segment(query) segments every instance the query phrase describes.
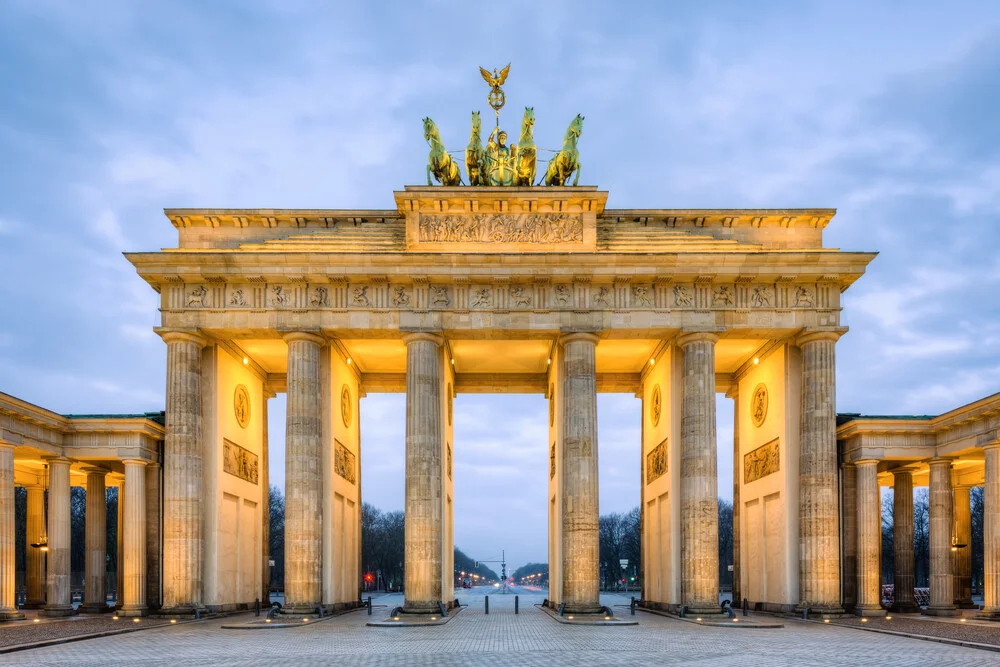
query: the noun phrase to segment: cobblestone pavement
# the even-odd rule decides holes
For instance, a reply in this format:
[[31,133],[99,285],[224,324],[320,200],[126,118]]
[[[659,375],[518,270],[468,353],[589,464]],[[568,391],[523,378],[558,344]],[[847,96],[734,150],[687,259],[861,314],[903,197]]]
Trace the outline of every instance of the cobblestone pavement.
[[[718,665],[724,663],[778,666],[880,665],[994,666],[999,662],[997,653],[850,629],[836,626],[788,621],[784,629],[756,630],[705,627],[640,612],[638,626],[610,627],[583,627],[558,624],[532,605],[542,597],[521,596],[520,615],[513,615],[513,596],[490,596],[490,615],[484,615],[481,604],[471,604],[446,625],[421,628],[367,628],[367,613],[358,611],[307,626],[272,630],[223,630],[220,626],[234,618],[158,628],[130,634],[71,643],[0,656],[0,664],[69,665],[214,665],[420,665],[473,667],[480,665],[576,666],[599,665]],[[391,605],[402,601],[398,596],[384,596],[376,602]],[[609,596],[604,603],[627,604],[628,597]],[[615,614],[628,614],[627,609],[618,608]]]
[[29,643],[66,638],[71,636],[106,632],[127,631],[154,626],[168,624],[168,621],[145,618],[134,624],[133,619],[124,617],[114,620],[111,613],[99,615],[82,615],[65,618],[40,618],[38,623],[31,622],[38,617],[37,612],[29,611],[27,620],[10,623],[0,624],[0,648]]

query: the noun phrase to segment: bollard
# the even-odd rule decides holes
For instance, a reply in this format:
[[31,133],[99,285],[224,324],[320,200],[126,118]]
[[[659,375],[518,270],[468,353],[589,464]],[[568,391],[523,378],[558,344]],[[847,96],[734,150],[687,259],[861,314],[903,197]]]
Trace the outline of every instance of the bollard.
[[518,595],[515,595],[514,602],[514,612],[516,616],[519,612],[518,610],[519,608],[519,604]]
[[319,605],[317,608],[317,613],[319,617],[320,618],[324,618],[325,615],[323,606]]
[[636,599],[633,595],[631,598],[630,607],[630,615],[635,615],[636,609]]
[[201,620],[201,610],[196,608],[195,611],[195,619],[197,620]]
[[485,605],[485,614],[488,615],[489,613],[489,597],[487,594],[485,597],[484,595]]
[[367,615],[371,616],[372,614],[372,596],[369,596],[367,600]]
[[256,598],[255,601],[255,617],[259,617],[260,615],[261,606],[260,602],[260,598]]
[[744,596],[743,601],[742,608],[743,616],[746,616],[748,612],[748,599]]

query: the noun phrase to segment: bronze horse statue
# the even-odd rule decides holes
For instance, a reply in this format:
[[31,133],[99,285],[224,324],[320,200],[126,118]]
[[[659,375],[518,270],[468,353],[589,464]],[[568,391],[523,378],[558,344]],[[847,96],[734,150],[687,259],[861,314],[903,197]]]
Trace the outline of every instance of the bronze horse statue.
[[526,107],[522,121],[520,137],[516,150],[516,161],[514,181],[514,186],[531,186],[534,182],[536,171],[536,164],[537,150],[533,138],[533,127],[535,119],[532,107]]
[[545,173],[539,185],[543,184],[549,186],[564,186],[570,175],[575,172],[573,186],[578,185],[580,173],[579,153],[577,149],[577,141],[581,135],[584,117],[578,114],[570,124],[565,135],[563,147],[549,162]]
[[462,183],[458,165],[451,157],[446,150],[436,124],[427,116],[423,120],[424,136],[431,148],[428,158],[427,173],[428,186],[432,185],[432,175],[444,186],[456,186]]
[[470,186],[483,186],[488,185],[486,170],[486,154],[480,137],[481,123],[479,111],[473,111],[472,116],[472,125],[469,143],[465,152],[467,174]]

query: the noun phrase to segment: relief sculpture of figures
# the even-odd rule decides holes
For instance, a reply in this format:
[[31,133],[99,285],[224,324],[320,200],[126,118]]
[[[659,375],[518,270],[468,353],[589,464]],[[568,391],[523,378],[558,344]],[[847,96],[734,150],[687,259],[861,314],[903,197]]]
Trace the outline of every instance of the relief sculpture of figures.
[[486,157],[481,138],[481,123],[479,111],[473,111],[472,116],[472,123],[470,139],[465,153],[467,174],[470,186],[483,186],[488,185],[486,178],[485,167]]
[[235,306],[247,306],[248,304],[245,298],[245,294],[243,289],[235,289],[232,294],[230,301],[230,305]]
[[352,301],[356,305],[368,307],[371,304],[367,295],[368,286],[360,286],[353,289]]
[[444,306],[446,307],[450,305],[450,300],[448,294],[448,288],[444,286],[434,285],[431,286],[432,300],[432,305],[439,306]]
[[208,293],[208,290],[202,285],[200,285],[190,292],[187,304],[189,306],[196,306],[203,307],[206,305],[204,300]]
[[534,182],[536,171],[536,164],[537,150],[533,138],[533,127],[535,120],[533,107],[526,107],[522,121],[520,137],[517,145],[514,186],[531,186]]
[[423,119],[424,137],[428,142],[430,146],[427,169],[427,181],[429,186],[433,185],[432,176],[444,186],[456,186],[461,184],[461,177],[458,165],[451,157],[446,150],[439,131],[432,119],[428,117]]
[[683,307],[692,305],[693,301],[690,289],[689,287],[682,285],[675,285],[673,290],[675,305]]
[[799,286],[796,291],[795,302],[795,306],[804,307],[811,307],[814,305],[814,301],[812,293],[807,287]]
[[754,286],[751,295],[751,304],[755,307],[767,307],[771,305],[771,293],[769,288],[765,286]]
[[521,307],[525,307],[531,305],[531,297],[525,288],[518,286],[512,288],[510,294],[514,304]]
[[582,132],[584,116],[578,114],[571,123],[566,132],[562,149],[552,157],[548,164],[544,177],[540,183],[549,186],[565,186],[568,179],[575,171],[574,186],[578,185],[580,173],[579,151],[577,149],[577,142]]

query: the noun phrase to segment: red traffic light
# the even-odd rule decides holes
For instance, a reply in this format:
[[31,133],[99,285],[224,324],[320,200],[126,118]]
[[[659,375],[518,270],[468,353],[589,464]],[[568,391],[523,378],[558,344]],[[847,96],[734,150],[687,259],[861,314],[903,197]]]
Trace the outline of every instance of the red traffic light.
[[373,575],[370,573],[366,573],[364,578],[366,582],[372,582],[373,580]]

